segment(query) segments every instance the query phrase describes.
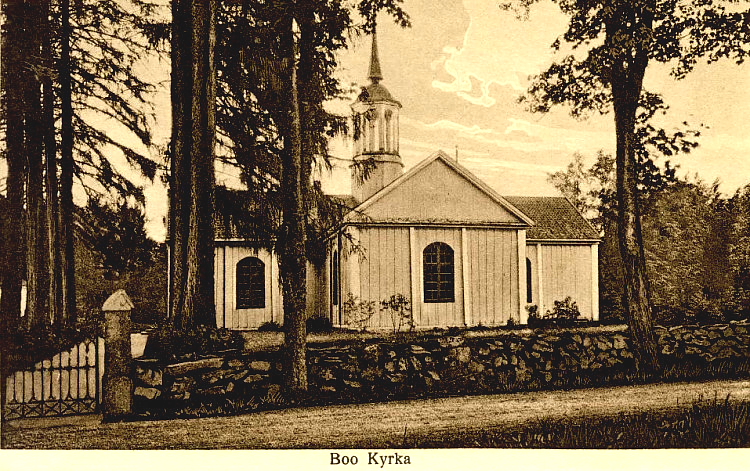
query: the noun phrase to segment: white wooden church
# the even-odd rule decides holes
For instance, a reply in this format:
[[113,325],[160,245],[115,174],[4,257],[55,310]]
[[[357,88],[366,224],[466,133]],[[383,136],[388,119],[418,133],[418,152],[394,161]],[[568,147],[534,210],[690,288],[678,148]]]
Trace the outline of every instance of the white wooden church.
[[[599,234],[564,197],[502,196],[442,151],[436,152],[405,173],[399,153],[399,104],[384,86],[374,37],[368,77],[371,82],[351,106],[355,123],[354,162],[372,159],[376,165],[363,180],[360,166],[352,166],[352,195],[345,199],[352,209],[329,239],[327,261],[323,266],[308,265],[307,292],[308,315],[329,316],[334,325],[347,326],[348,320],[342,305],[349,295],[377,303],[399,293],[409,298],[417,328],[526,323],[527,305],[536,304],[542,313],[569,295],[577,303],[583,317],[597,321],[599,312],[598,267]],[[252,240],[227,237],[216,240],[215,259],[217,325],[234,329],[253,329],[267,321],[283,322],[283,311],[276,254],[255,247]],[[392,324],[386,313],[376,312],[368,328],[388,328]]]

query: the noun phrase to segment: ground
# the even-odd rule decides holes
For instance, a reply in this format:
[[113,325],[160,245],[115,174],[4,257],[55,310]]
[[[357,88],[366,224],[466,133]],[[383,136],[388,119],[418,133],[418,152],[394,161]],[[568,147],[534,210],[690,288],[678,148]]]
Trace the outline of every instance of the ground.
[[434,436],[457,430],[482,430],[507,427],[545,418],[581,417],[686,407],[701,399],[715,399],[750,400],[750,380],[732,380],[697,383],[670,383],[560,391],[549,391],[405,401],[372,404],[301,408],[256,413],[229,417],[108,424],[101,424],[99,415],[54,419],[31,419],[7,422],[3,428],[3,448],[60,449],[204,449],[355,448],[408,448],[411,441],[419,441],[419,437]]

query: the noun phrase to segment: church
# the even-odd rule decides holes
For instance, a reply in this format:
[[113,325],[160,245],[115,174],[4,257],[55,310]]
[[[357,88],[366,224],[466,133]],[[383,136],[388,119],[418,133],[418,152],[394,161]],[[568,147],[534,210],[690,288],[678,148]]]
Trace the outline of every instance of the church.
[[[599,234],[564,197],[502,196],[445,153],[438,150],[405,173],[399,152],[399,103],[383,85],[376,40],[373,35],[368,84],[351,106],[354,131],[354,150],[352,170],[352,194],[342,198],[351,209],[327,241],[327,261],[319,267],[308,263],[307,288],[308,316],[327,316],[335,326],[352,327],[344,306],[348,298],[375,302],[375,313],[366,327],[372,329],[392,328],[389,314],[378,310],[381,301],[399,293],[409,299],[416,328],[460,326],[526,324],[528,305],[537,305],[540,313],[552,308],[554,301],[569,297],[578,304],[583,319],[599,320],[598,254]],[[277,256],[270,250],[255,247],[252,241],[228,234],[216,234],[215,261],[217,326],[233,329],[255,329],[265,322],[283,323],[283,313]]]

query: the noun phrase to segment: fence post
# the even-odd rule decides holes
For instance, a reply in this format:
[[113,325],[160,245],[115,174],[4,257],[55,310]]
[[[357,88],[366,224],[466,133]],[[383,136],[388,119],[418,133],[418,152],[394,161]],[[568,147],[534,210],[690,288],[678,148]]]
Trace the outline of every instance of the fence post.
[[102,309],[105,320],[105,330],[104,334],[105,346],[105,355],[103,385],[103,421],[108,422],[119,421],[131,416],[133,408],[133,394],[134,386],[132,375],[131,343],[130,339],[131,329],[131,311],[134,305],[124,290],[120,289],[111,295],[104,303]]

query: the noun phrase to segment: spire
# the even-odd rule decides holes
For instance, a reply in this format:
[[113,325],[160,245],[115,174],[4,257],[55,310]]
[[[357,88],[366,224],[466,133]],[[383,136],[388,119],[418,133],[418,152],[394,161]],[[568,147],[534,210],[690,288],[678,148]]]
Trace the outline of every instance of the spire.
[[377,45],[377,34],[375,30],[373,30],[372,40],[371,57],[370,61],[368,77],[373,83],[377,83],[383,79],[379,61]]

